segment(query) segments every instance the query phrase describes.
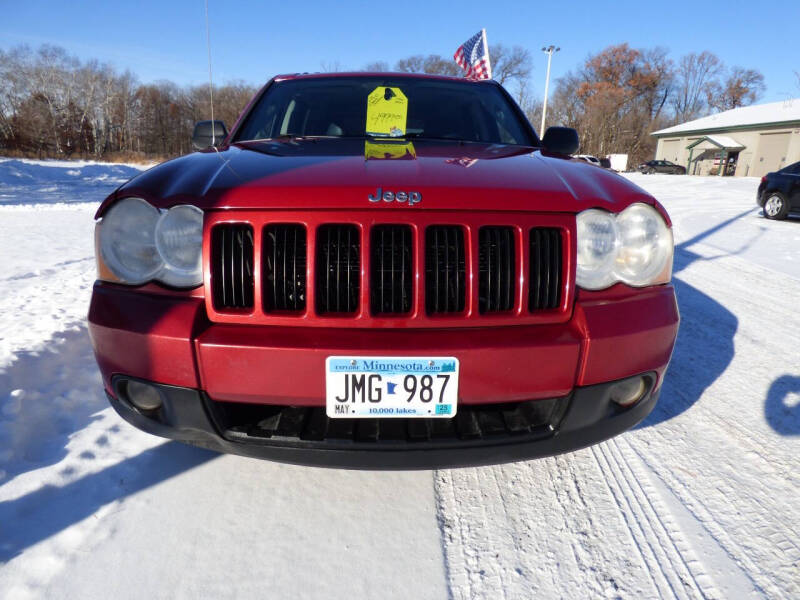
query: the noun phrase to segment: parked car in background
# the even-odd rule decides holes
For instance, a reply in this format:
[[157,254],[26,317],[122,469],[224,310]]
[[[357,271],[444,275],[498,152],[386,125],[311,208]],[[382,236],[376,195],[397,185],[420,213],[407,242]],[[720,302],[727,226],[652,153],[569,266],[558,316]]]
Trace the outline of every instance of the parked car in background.
[[764,210],[764,216],[769,219],[783,219],[792,211],[800,211],[800,161],[787,166],[775,172],[770,172],[762,178],[757,193],[757,202]]
[[664,173],[669,174],[686,174],[686,168],[680,165],[664,160],[651,160],[638,166],[639,171],[644,174]]
[[574,158],[580,160],[584,161],[599,167],[602,166],[600,159],[594,156],[590,155],[575,155]]

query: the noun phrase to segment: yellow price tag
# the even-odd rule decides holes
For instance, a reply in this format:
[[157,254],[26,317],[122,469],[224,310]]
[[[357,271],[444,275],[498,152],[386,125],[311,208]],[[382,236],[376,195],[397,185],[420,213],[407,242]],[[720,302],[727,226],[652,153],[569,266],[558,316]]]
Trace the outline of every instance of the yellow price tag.
[[412,142],[399,141],[389,142],[372,142],[368,140],[365,143],[365,160],[376,159],[411,159],[416,158],[416,153]]
[[406,132],[406,126],[408,102],[407,98],[399,88],[395,87],[378,86],[368,95],[367,102],[366,133],[369,135],[395,137],[403,136]]

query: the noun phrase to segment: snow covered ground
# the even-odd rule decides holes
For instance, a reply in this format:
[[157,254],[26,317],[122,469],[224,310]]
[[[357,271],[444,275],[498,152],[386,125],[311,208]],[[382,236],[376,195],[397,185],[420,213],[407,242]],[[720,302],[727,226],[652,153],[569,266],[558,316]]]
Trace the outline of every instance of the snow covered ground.
[[23,160],[0,158],[0,206],[7,204],[45,204],[90,202],[101,199],[111,191],[140,172],[143,168],[139,165],[88,161]]
[[677,248],[675,278],[682,319],[678,343],[658,408],[640,427],[604,444],[556,458],[486,468],[404,473],[349,472],[303,468],[216,454],[151,437],[128,426],[106,405],[86,332],[85,316],[94,275],[92,217],[98,202],[132,172],[117,165],[0,160],[0,598],[465,598],[800,598],[800,259],[800,220],[766,222],[753,203],[757,180],[631,175],[632,179],[658,197],[674,217]]

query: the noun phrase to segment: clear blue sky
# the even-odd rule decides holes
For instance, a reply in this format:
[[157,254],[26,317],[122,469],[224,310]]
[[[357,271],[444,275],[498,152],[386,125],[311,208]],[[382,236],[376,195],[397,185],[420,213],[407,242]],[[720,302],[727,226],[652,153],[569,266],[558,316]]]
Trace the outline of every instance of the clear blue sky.
[[[691,51],[712,50],[728,64],[758,69],[764,74],[767,89],[762,102],[800,96],[795,71],[800,71],[800,57],[795,32],[800,21],[800,0],[663,2],[598,0],[593,2],[568,1],[508,2],[499,0],[450,2],[426,1],[342,2],[225,2],[210,0],[211,38],[215,83],[238,79],[259,85],[275,73],[321,70],[322,63],[337,63],[343,68],[358,68],[371,61],[384,60],[390,64],[407,55],[435,53],[450,57],[460,43],[484,26],[490,41],[527,47],[534,57],[533,92],[542,94],[547,61],[539,48],[552,42],[563,49],[553,58],[553,79],[578,66],[590,54],[616,43],[627,42],[634,47],[667,46],[673,59]],[[207,81],[204,0],[77,1],[1,0],[3,18],[0,24],[0,49],[24,43],[35,47],[42,43],[60,45],[83,59],[94,58],[134,71],[144,83],[165,78],[181,84]]]

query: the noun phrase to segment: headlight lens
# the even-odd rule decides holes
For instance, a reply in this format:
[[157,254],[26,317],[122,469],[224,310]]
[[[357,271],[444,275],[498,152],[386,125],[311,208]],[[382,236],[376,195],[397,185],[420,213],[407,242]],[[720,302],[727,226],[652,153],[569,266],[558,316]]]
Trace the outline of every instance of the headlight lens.
[[166,211],[160,211],[141,198],[126,198],[114,204],[104,216],[98,226],[99,249],[101,262],[119,282],[138,285],[154,280],[176,287],[194,287],[202,283],[202,233],[203,213],[199,208],[187,205],[176,206]]
[[203,215],[202,211],[196,207],[188,205],[175,206],[161,215],[155,229],[155,241],[158,252],[164,262],[164,269],[159,278],[164,282],[178,287],[195,285],[200,281],[202,256],[202,237]]
[[577,285],[589,289],[601,289],[614,284],[614,264],[618,249],[618,233],[616,220],[613,214],[602,210],[590,209],[579,214],[577,218],[577,240],[578,250],[577,273]]
[[658,212],[649,205],[636,202],[617,215],[597,209],[586,210],[577,216],[577,285],[585,289],[595,290],[607,288],[618,281],[632,286],[639,287],[669,282],[671,276],[673,253],[673,239],[671,230]]
[[100,248],[103,260],[112,273],[124,282],[132,284],[141,284],[154,278],[164,264],[158,253],[155,242],[155,227],[159,217],[159,211],[144,200],[137,198],[130,198],[121,201],[112,206],[103,218],[100,236]]
[[615,271],[620,280],[632,286],[645,286],[657,281],[667,266],[671,272],[673,248],[672,233],[659,213],[650,206],[643,204],[633,204],[620,214],[617,221],[620,242]]

